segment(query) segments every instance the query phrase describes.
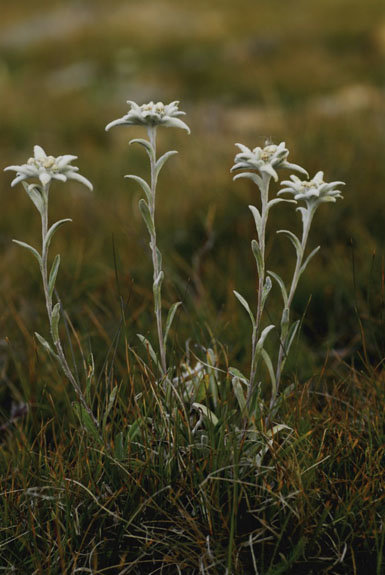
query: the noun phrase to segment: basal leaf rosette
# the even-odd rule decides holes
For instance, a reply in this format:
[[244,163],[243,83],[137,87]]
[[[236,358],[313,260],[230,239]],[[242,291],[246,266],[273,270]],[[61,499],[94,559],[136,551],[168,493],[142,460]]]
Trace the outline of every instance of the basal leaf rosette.
[[190,133],[190,130],[186,123],[180,120],[180,116],[186,115],[184,111],[179,110],[179,102],[175,101],[168,104],[160,102],[155,103],[152,101],[146,104],[139,105],[132,101],[128,100],[127,102],[131,107],[130,111],[122,117],[109,123],[106,127],[106,131],[115,126],[122,125],[136,125],[150,127],[162,126],[167,127],[171,127],[183,129]]
[[43,186],[48,186],[52,180],[58,180],[64,182],[72,179],[81,183],[91,190],[93,189],[91,182],[83,176],[78,173],[79,168],[70,164],[78,157],[73,155],[65,155],[56,157],[46,154],[42,147],[36,145],[34,148],[34,156],[28,159],[27,163],[20,165],[13,165],[6,167],[4,171],[15,171],[16,175],[11,184],[12,187],[22,181],[30,179],[38,179]]

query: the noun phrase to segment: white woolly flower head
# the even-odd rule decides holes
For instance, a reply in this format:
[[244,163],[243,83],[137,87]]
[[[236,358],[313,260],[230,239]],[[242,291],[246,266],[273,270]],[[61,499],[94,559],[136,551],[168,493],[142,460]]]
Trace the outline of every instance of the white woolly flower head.
[[236,145],[241,151],[235,157],[233,166],[231,171],[242,170],[255,170],[262,174],[267,174],[273,177],[275,181],[278,181],[278,175],[276,170],[280,168],[292,169],[301,172],[306,175],[308,175],[306,171],[300,166],[287,161],[289,151],[286,147],[285,142],[282,142],[278,145],[270,143],[263,147],[257,147],[251,150],[245,145],[237,143]]
[[285,192],[293,194],[295,200],[304,200],[308,207],[317,207],[320,203],[331,202],[336,202],[337,199],[342,199],[343,197],[339,187],[345,185],[345,183],[341,181],[336,181],[328,183],[323,180],[324,173],[320,170],[311,180],[300,180],[297,176],[293,175],[290,176],[290,180],[283,181],[281,185],[286,186],[278,192],[278,196]]
[[47,155],[41,146],[36,145],[34,148],[34,156],[28,159],[27,163],[22,165],[14,165],[6,167],[4,171],[16,171],[16,176],[11,184],[12,187],[23,180],[27,180],[31,178],[35,178],[39,180],[43,186],[48,186],[53,179],[65,182],[71,179],[76,180],[92,190],[93,187],[90,181],[78,173],[79,169],[70,163],[78,157],[71,155],[65,155],[56,157]]
[[139,105],[132,101],[126,101],[131,107],[129,112],[123,117],[109,123],[106,127],[106,131],[115,126],[122,125],[137,125],[151,127],[159,126],[180,128],[185,130],[190,134],[190,130],[186,123],[178,118],[186,113],[179,109],[179,101],[174,101],[167,105],[161,102],[154,103],[152,101],[146,104]]

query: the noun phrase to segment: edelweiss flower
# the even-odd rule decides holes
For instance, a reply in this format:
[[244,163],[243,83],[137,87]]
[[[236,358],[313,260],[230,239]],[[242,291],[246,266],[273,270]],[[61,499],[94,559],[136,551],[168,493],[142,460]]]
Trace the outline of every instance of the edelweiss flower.
[[288,150],[285,146],[285,142],[281,142],[278,146],[273,144],[268,144],[263,148],[257,147],[252,150],[241,144],[235,144],[242,151],[235,156],[235,164],[230,171],[241,170],[256,170],[260,172],[268,174],[273,177],[275,181],[278,181],[278,175],[275,169],[282,168],[296,170],[308,175],[306,171],[298,165],[290,163],[286,161],[289,154]]
[[34,157],[29,158],[26,164],[20,165],[9,166],[3,171],[11,170],[17,173],[16,177],[11,184],[12,187],[24,180],[31,178],[38,178],[44,187],[49,184],[52,179],[54,179],[65,182],[70,179],[78,181],[86,186],[92,191],[93,187],[89,180],[82,176],[78,172],[79,168],[70,165],[73,160],[77,159],[77,156],[70,155],[66,155],[55,157],[51,156],[47,156],[44,150],[37,144],[34,148]]
[[179,119],[179,116],[185,115],[185,112],[179,110],[178,107],[179,102],[175,101],[167,105],[160,102],[155,103],[151,101],[147,104],[139,106],[134,101],[127,101],[127,103],[131,105],[131,110],[123,117],[113,121],[108,124],[105,128],[107,132],[111,127],[119,125],[138,125],[152,127],[160,125],[167,127],[172,127],[184,129],[190,134],[190,130],[186,123]]
[[287,186],[278,192],[278,195],[287,192],[293,194],[295,200],[303,200],[307,203],[308,207],[314,207],[321,203],[328,202],[334,202],[338,199],[343,197],[340,190],[336,189],[338,186],[345,185],[345,182],[337,181],[328,183],[324,182],[323,177],[324,175],[322,171],[318,171],[312,180],[302,181],[295,175],[290,176],[291,180],[283,181],[282,185]]

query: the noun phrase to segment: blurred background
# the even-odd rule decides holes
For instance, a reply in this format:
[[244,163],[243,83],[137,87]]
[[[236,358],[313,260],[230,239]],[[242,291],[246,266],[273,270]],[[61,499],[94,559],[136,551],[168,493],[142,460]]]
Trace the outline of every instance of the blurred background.
[[[186,304],[177,321],[174,337],[175,349],[183,348],[187,339],[209,346],[213,338],[222,344],[231,363],[248,366],[249,321],[231,292],[236,289],[253,301],[257,277],[249,243],[256,231],[247,204],[259,202],[255,187],[246,182],[233,182],[230,173],[237,141],[254,148],[270,138],[275,142],[285,141],[290,150],[290,160],[304,166],[311,174],[324,169],[326,181],[345,180],[344,200],[320,208],[314,223],[310,246],[323,246],[303,277],[294,306],[299,317],[306,311],[301,339],[290,369],[303,379],[326,364],[332,371],[340,359],[350,362],[354,354],[374,367],[384,358],[384,279],[383,266],[385,231],[385,5],[383,0],[167,0],[21,0],[3,3],[0,24],[0,156],[2,166],[25,163],[38,143],[51,155],[74,154],[80,158],[74,163],[94,185],[93,194],[76,184],[56,184],[51,197],[51,218],[72,217],[73,223],[59,231],[51,250],[63,256],[57,288],[86,349],[91,346],[101,366],[120,321],[122,304],[125,310],[127,341],[137,348],[136,332],[153,333],[151,267],[146,233],[137,208],[140,191],[122,176],[129,173],[147,175],[146,157],[141,149],[128,148],[128,139],[145,135],[140,128],[117,128],[105,134],[104,125],[128,112],[127,98],[139,102],[180,100],[192,133],[163,129],[159,137],[159,150],[176,149],[181,153],[168,163],[160,178],[157,212],[159,241],[164,257],[167,282],[164,291],[166,307],[179,298]],[[14,238],[38,244],[40,220],[21,186],[10,189],[11,174],[0,171],[0,249],[1,347],[3,374],[16,397],[21,381],[32,390],[50,368],[39,364],[32,332],[47,333],[40,279],[34,261],[10,240]],[[269,267],[289,279],[293,263],[292,245],[274,232],[281,227],[300,230],[299,218],[295,211],[279,206],[268,237]],[[280,309],[273,299],[267,311],[274,322]]]

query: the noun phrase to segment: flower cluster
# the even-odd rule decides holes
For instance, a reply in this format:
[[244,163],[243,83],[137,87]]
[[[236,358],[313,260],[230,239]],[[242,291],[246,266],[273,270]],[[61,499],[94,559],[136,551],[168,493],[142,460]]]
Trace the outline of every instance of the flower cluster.
[[285,145],[285,142],[281,142],[279,145],[269,144],[262,148],[258,146],[252,150],[242,144],[235,144],[242,151],[235,156],[234,165],[230,171],[241,170],[254,170],[258,171],[262,174],[267,174],[273,177],[275,181],[278,181],[278,175],[276,171],[279,167],[298,171],[308,175],[306,171],[298,165],[287,162],[289,152]]
[[77,158],[77,156],[69,155],[57,156],[59,157],[48,156],[42,148],[36,145],[34,148],[34,156],[29,159],[26,164],[9,166],[4,170],[15,171],[16,175],[11,184],[12,187],[24,180],[31,178],[35,178],[39,180],[43,186],[47,186],[53,179],[65,182],[71,179],[78,181],[86,186],[92,191],[93,187],[90,181],[78,173],[79,168],[71,165],[71,162]]
[[179,110],[178,106],[179,102],[175,101],[166,105],[161,102],[156,103],[152,102],[140,106],[131,100],[126,102],[131,105],[131,110],[123,117],[113,121],[108,124],[105,128],[107,132],[112,127],[119,125],[137,125],[150,127],[154,127],[160,125],[166,127],[172,127],[184,129],[190,134],[190,130],[186,123],[179,119],[179,116],[185,115],[185,112]]
[[343,198],[341,191],[336,188],[342,185],[346,185],[341,181],[336,181],[328,183],[323,180],[324,175],[322,171],[318,171],[312,180],[300,180],[297,176],[293,175],[290,176],[290,180],[283,181],[282,185],[286,186],[278,192],[278,195],[287,192],[293,194],[295,200],[304,200],[308,207],[316,207],[318,204],[326,202],[334,202],[338,199]]

